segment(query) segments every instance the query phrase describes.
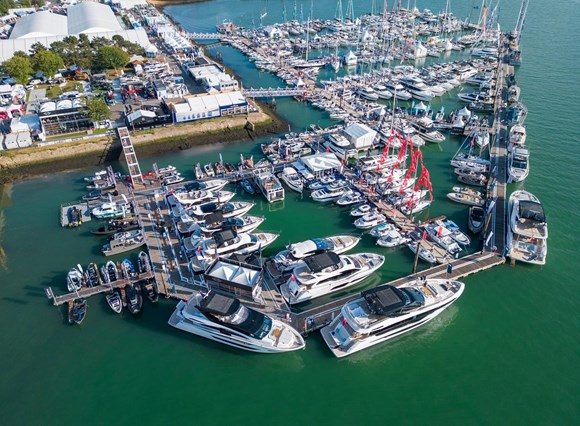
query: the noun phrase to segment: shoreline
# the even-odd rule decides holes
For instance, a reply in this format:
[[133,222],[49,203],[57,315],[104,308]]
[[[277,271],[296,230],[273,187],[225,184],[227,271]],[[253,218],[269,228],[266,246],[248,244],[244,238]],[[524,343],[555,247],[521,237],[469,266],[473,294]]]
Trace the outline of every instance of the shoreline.
[[[197,146],[220,143],[233,143],[251,140],[263,136],[280,134],[287,129],[287,124],[273,112],[260,105],[260,112],[252,113],[248,116],[221,117],[217,119],[143,130],[131,135],[138,156],[150,156],[163,153],[184,150]],[[27,148],[0,157],[0,185],[22,180],[33,176],[100,165],[106,165],[120,160],[122,155],[121,147],[117,137],[109,136],[93,140],[64,143],[41,148],[37,147]],[[255,126],[253,131],[247,128],[248,119]]]

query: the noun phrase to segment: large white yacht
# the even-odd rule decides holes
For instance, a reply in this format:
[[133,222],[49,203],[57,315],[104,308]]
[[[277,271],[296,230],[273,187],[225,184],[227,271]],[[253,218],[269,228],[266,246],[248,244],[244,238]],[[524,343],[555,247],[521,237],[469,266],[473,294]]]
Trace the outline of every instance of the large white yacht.
[[526,128],[521,125],[517,124],[512,126],[509,133],[509,144],[516,146],[521,146],[525,144],[526,138]]
[[384,264],[384,256],[372,253],[362,253],[351,255],[338,255],[332,252],[326,252],[306,257],[303,261],[296,265],[291,276],[288,281],[280,286],[281,293],[289,304],[296,304],[340,290],[356,284],[369,276]]
[[305,348],[305,343],[301,335],[292,327],[275,318],[266,315],[244,305],[237,299],[220,294],[211,292],[204,297],[200,294],[193,295],[188,301],[180,301],[168,322],[171,326],[196,335],[220,342],[227,345],[250,351],[264,353],[273,353],[286,352]]
[[267,233],[245,233],[237,234],[233,229],[215,232],[212,237],[207,239],[196,239],[196,237],[187,238],[183,240],[182,248],[188,258],[190,258],[190,268],[195,271],[200,271],[204,270],[215,260],[219,257],[226,257],[234,253],[245,254],[249,254],[265,248],[274,241],[278,236],[277,234]]
[[303,183],[302,179],[297,171],[292,167],[285,167],[282,172],[278,174],[278,177],[291,189],[297,192],[303,192]]
[[442,279],[428,279],[424,281],[417,280],[398,288],[389,285],[385,285],[362,292],[361,297],[348,303],[342,307],[341,312],[330,324],[321,330],[323,338],[336,357],[343,357],[398,336],[414,329],[426,323],[436,317],[460,297],[465,287],[462,282]]
[[289,244],[286,249],[278,253],[273,259],[278,269],[283,271],[292,269],[301,259],[314,254],[331,251],[337,254],[341,254],[354,248],[361,238],[353,236],[343,235],[341,236],[334,236],[322,238],[314,238],[302,242]]
[[167,200],[169,204],[173,206],[179,203],[185,207],[193,206],[211,202],[225,203],[231,200],[235,195],[235,193],[230,191],[218,191],[196,190],[194,191],[176,191],[171,194],[167,195]]
[[198,218],[202,218],[212,213],[221,212],[224,217],[237,217],[245,214],[254,206],[254,202],[241,202],[228,202],[223,204],[212,202],[196,206],[190,209],[190,213]]
[[508,232],[508,246],[510,250],[508,255],[511,259],[532,264],[544,265],[546,261],[547,251],[548,227],[543,207],[538,198],[529,192],[521,190],[513,192],[509,199],[510,225],[510,232]]

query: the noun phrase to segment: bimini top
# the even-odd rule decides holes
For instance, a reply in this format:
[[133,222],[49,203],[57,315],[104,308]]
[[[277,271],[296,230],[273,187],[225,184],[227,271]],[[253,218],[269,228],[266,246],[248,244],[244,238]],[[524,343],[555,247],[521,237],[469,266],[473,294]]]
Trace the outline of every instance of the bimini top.
[[217,212],[209,214],[204,218],[206,225],[220,224],[225,220],[221,211],[217,211]]
[[373,313],[380,315],[388,315],[401,310],[406,304],[405,298],[400,290],[392,286],[388,285],[361,292]]
[[234,230],[230,229],[220,231],[213,234],[213,238],[216,244],[219,246],[223,245],[224,243],[232,240],[236,238],[237,234]]
[[293,256],[298,257],[304,256],[304,254],[311,253],[319,252],[327,250],[334,248],[329,245],[327,240],[323,239],[315,238],[317,239],[312,239],[298,243],[293,244],[290,246],[290,250]]
[[519,217],[521,218],[528,219],[543,223],[546,222],[543,206],[539,203],[532,201],[519,201]]
[[208,313],[214,315],[225,316],[229,316],[237,312],[240,306],[240,300],[233,298],[217,293],[210,293],[202,299],[199,305],[199,309],[203,312]]
[[329,267],[334,266],[340,264],[340,256],[333,252],[326,252],[323,253],[312,255],[305,258],[304,261],[310,270],[314,273],[319,272]]

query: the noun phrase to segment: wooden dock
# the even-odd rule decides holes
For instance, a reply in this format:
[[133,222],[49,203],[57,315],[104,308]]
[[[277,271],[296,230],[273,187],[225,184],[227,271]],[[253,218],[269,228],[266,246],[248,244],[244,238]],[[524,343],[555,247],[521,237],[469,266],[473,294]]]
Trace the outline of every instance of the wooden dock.
[[118,288],[121,289],[130,284],[134,284],[141,281],[153,279],[153,273],[148,273],[146,274],[139,274],[135,277],[130,279],[121,279],[114,282],[91,287],[83,287],[77,291],[68,293],[63,295],[55,295],[52,288],[48,287],[46,290],[47,298],[52,299],[54,306],[59,306],[73,301],[80,298],[86,298],[98,294],[111,291]]

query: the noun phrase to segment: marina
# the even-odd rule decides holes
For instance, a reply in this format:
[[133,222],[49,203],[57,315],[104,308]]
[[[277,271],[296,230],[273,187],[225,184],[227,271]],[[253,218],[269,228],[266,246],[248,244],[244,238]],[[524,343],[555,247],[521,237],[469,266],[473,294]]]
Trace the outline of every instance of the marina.
[[[0,204],[0,280],[3,284],[2,315],[7,345],[2,349],[7,368],[2,400],[7,422],[43,423],[93,421],[160,423],[183,421],[182,405],[193,409],[195,421],[210,423],[307,424],[385,423],[384,412],[370,408],[390,401],[389,420],[406,423],[471,423],[475,417],[485,422],[576,424],[577,326],[573,259],[576,242],[571,230],[578,219],[574,181],[578,161],[565,143],[573,133],[574,107],[562,89],[573,85],[573,29],[560,17],[568,11],[564,5],[531,1],[523,39],[509,32],[517,18],[519,4],[486,5],[489,21],[502,23],[497,63],[488,58],[476,76],[480,83],[497,83],[487,92],[492,100],[469,94],[481,88],[466,82],[431,100],[386,98],[395,67],[412,65],[408,72],[426,80],[422,71],[473,62],[472,49],[429,52],[425,59],[394,57],[403,46],[391,45],[392,60],[373,62],[383,54],[384,37],[362,43],[363,34],[358,17],[383,14],[378,2],[353,2],[354,30],[321,27],[333,22],[337,0],[298,4],[283,2],[212,0],[207,2],[164,6],[162,10],[185,35],[200,34],[199,45],[240,79],[240,91],[271,88],[262,99],[287,123],[289,130],[233,144],[226,136],[223,143],[164,152],[135,143],[138,159],[114,161],[117,194],[90,200],[84,177],[93,177],[104,165],[32,178],[5,188]],[[338,266],[330,254],[343,248],[328,241],[355,239],[338,257],[368,254],[385,257],[381,267],[357,284],[290,305],[281,291],[295,275],[307,272],[299,263],[316,261],[324,270]],[[229,22],[249,33],[268,26],[290,33],[276,41],[257,40],[271,59],[273,46],[293,52],[282,60],[305,59],[308,36],[310,65],[331,58],[316,75],[298,62],[284,66],[302,73],[306,88],[289,97],[284,91],[296,74],[281,77],[230,43],[231,35],[215,40],[216,26]],[[210,238],[218,233],[217,249],[242,235],[271,234],[278,238],[250,253],[216,256]],[[146,246],[105,258],[101,251],[110,237],[137,222]],[[417,2],[415,26],[418,32],[442,21],[447,1]],[[253,204],[241,217],[195,216],[203,202]],[[262,167],[278,179],[284,195],[270,202],[253,179]],[[521,182],[509,177],[514,150],[527,149],[529,174]],[[63,227],[56,217],[69,202],[85,214],[80,227]],[[90,212],[108,202],[132,207],[126,217],[99,219]],[[458,22],[476,22],[484,7],[450,2]],[[276,395],[261,404],[261,411],[231,390],[242,386],[256,395]],[[311,194],[334,183],[342,197],[320,203]],[[203,271],[194,271],[192,260],[201,246],[213,260]],[[73,268],[87,273],[78,292],[66,290]],[[94,286],[93,264],[104,279],[106,271],[117,270],[118,279]],[[297,399],[298,394],[307,396],[290,415],[278,402]],[[455,44],[458,38],[478,31],[472,27],[440,38]],[[335,64],[351,52],[358,58],[356,67]],[[350,32],[343,45],[317,48]],[[141,249],[150,259],[150,270],[141,273]],[[15,382],[29,398],[23,400],[9,388]],[[228,182],[219,189],[210,189],[212,179]],[[524,128],[526,139],[519,146],[518,127]],[[198,195],[221,191],[219,200]],[[424,47],[433,35],[417,35]],[[475,45],[477,54],[495,53]],[[388,2],[388,11],[406,5]],[[285,47],[287,38],[304,40]],[[464,119],[464,108],[478,117]],[[128,126],[126,143],[135,135]]]
[[[342,175],[334,175],[364,196],[373,210],[377,211],[405,235],[409,235],[414,242],[415,261],[412,274],[387,283],[395,288],[418,278],[438,278],[444,275],[446,279],[453,280],[482,271],[506,262],[503,256],[507,231],[505,213],[505,187],[507,182],[506,155],[507,128],[501,124],[506,121],[504,104],[507,99],[507,78],[513,74],[513,67],[503,64],[500,59],[497,68],[497,99],[493,120],[490,155],[490,162],[493,173],[486,191],[493,201],[488,208],[481,252],[461,257],[455,252],[448,253],[448,248],[439,241],[441,230],[428,223],[441,223],[442,218],[434,218],[423,223],[413,220],[414,213],[401,213],[401,207],[388,202],[385,197],[373,192],[376,186],[359,177],[362,173],[354,166],[345,167],[344,159],[340,166]],[[147,183],[143,179],[131,141],[130,134],[124,128],[119,130],[126,153],[125,157],[129,171],[133,169],[131,183],[120,182],[117,189],[124,200],[130,196],[135,215],[141,223],[143,240],[149,250],[153,272],[146,277],[154,279],[157,292],[168,297],[186,300],[194,294],[203,294],[210,289],[207,272],[214,262],[219,262],[217,240],[213,243],[216,247],[215,254],[208,263],[191,263],[188,258],[198,256],[205,246],[193,247],[184,252],[183,241],[177,236],[177,225],[165,199],[174,189],[165,184],[158,167],[154,166],[156,177]],[[335,316],[343,305],[358,296],[355,294],[304,310],[296,311],[292,308],[288,294],[282,297],[285,290],[277,287],[280,283],[294,281],[294,273],[279,271],[266,260],[266,265],[261,271],[262,290],[259,298],[253,297],[248,303],[258,303],[259,309],[272,313],[289,322],[300,332],[305,334],[327,325]],[[270,204],[284,200],[284,190],[281,183],[274,175],[276,167],[259,164],[254,167],[253,158],[246,165],[243,158],[236,172],[226,172],[226,168],[222,167],[221,177],[233,182],[250,179]],[[47,289],[47,294],[56,305],[116,288],[124,288],[128,283],[125,279],[100,288],[86,289],[83,293],[55,296],[52,289]],[[418,273],[414,271],[421,251],[427,251],[439,266],[432,267]],[[403,148],[408,144],[412,159],[419,158],[425,171],[418,149],[414,151],[411,143],[403,139]],[[310,144],[313,151],[320,146],[320,140],[313,140]],[[390,141],[386,143],[382,158],[384,162]],[[185,186],[203,186],[203,180],[201,184],[183,182]],[[338,180],[329,184],[341,188]],[[431,238],[426,238],[428,228],[432,230]],[[404,151],[402,147],[398,157],[403,158]],[[229,238],[237,238],[234,232]]]

